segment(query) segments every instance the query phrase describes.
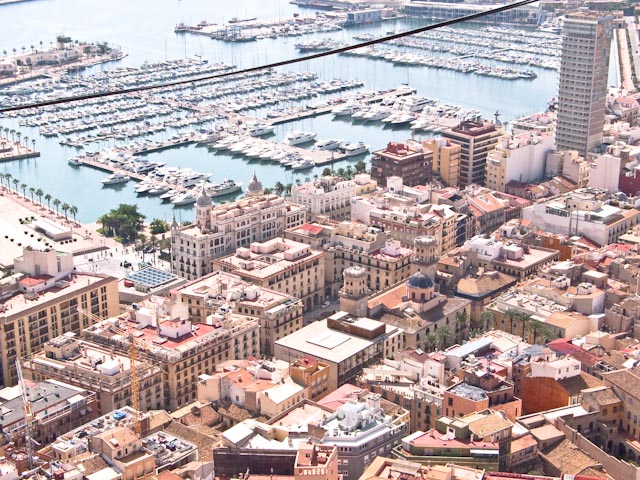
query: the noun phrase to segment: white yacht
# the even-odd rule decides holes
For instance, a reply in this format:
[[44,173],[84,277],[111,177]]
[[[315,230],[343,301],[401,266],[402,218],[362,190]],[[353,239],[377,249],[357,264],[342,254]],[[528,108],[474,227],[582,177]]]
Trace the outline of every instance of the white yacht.
[[101,181],[103,185],[114,185],[128,182],[131,178],[127,175],[119,172],[114,173],[109,175]]
[[338,149],[345,140],[339,139],[322,139],[317,141],[315,145],[316,149],[329,151]]
[[359,155],[365,153],[369,151],[369,147],[362,142],[349,142],[342,145],[341,147],[347,157]]
[[189,188],[194,187],[200,183],[207,181],[211,174],[207,173],[200,173],[194,172],[194,173],[178,178],[176,185],[181,186],[185,188]]
[[418,112],[423,110],[426,106],[430,105],[434,105],[438,101],[427,97],[415,96],[406,97],[403,103],[407,106],[410,112]]
[[71,157],[68,159],[68,163],[71,165],[75,166],[79,166],[83,164],[82,159],[81,161],[80,157]]
[[180,194],[181,192],[178,190],[171,189],[166,192],[160,195],[160,198],[163,200],[169,200],[174,197]]
[[197,199],[195,193],[191,192],[184,192],[186,193],[181,193],[171,198],[171,203],[175,205],[186,205],[191,203],[195,203]]
[[225,180],[218,184],[214,184],[206,188],[206,193],[209,197],[213,198],[233,193],[241,190],[242,182],[237,183],[232,180]]
[[249,135],[253,137],[259,137],[267,135],[272,134],[275,128],[274,126],[266,124],[257,124],[252,127],[248,132]]
[[337,116],[348,116],[352,115],[360,109],[360,105],[351,103],[346,103],[335,108],[330,112]]
[[314,141],[317,134],[312,132],[292,131],[285,136],[283,143],[287,144],[291,146],[310,142]]
[[407,124],[415,120],[415,116],[408,114],[399,114],[393,119],[392,119],[390,123],[395,126],[398,126]]
[[389,109],[381,108],[374,108],[368,112],[363,115],[362,120],[369,121],[378,121],[384,119],[390,115]]
[[300,170],[307,169],[311,168],[315,166],[315,162],[310,158],[306,157],[301,160],[297,162],[292,164],[291,167],[294,170]]
[[136,193],[146,193],[150,190],[155,187],[156,184],[150,181],[143,181],[137,185],[134,189]]
[[158,184],[154,186],[154,187],[147,191],[148,195],[160,195],[165,193],[169,191],[170,189],[169,185],[163,184]]

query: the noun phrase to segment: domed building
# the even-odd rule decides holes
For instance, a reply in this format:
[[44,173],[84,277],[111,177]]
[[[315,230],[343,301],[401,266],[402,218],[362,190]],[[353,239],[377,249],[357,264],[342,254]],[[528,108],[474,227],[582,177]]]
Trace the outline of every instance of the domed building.
[[251,181],[249,182],[246,193],[246,197],[255,197],[259,196],[264,195],[264,189],[262,184],[257,178],[257,177],[254,171],[254,175]]
[[352,266],[345,269],[343,273],[344,283],[343,288],[339,291],[340,301],[340,310],[345,311],[353,315],[362,317],[367,315],[367,303],[369,292],[367,285],[367,270],[360,266]]
[[431,277],[435,277],[438,258],[438,243],[436,237],[424,235],[416,237],[414,241],[413,254],[411,258],[411,271],[414,273],[420,271],[424,272]]

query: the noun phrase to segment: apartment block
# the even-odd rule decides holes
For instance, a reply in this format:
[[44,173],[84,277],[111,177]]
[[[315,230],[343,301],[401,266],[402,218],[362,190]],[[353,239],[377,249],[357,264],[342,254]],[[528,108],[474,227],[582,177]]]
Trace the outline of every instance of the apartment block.
[[[64,382],[79,388],[85,388],[94,392],[97,398],[97,411],[101,414],[132,404],[131,391],[131,363],[128,355],[121,354],[89,340],[80,340],[71,332],[55,338],[46,343],[43,350],[21,361],[24,376],[35,381],[42,381],[49,379]],[[137,361],[136,366],[139,382],[139,401],[140,409],[145,411],[159,409],[163,407],[163,375],[160,367],[148,361]]]
[[256,318],[260,326],[260,353],[269,356],[273,355],[275,341],[301,328],[303,324],[303,304],[299,299],[287,293],[282,293],[270,288],[261,287],[245,281],[239,275],[216,271],[172,291],[173,296],[187,305],[189,318],[195,323],[205,323],[207,318],[218,311],[230,308],[235,314],[250,316]]
[[374,152],[371,162],[371,177],[379,184],[384,186],[387,182],[387,178],[395,176],[401,178],[404,184],[410,186],[427,184],[431,180],[433,153],[429,150],[425,151],[421,148],[417,148],[409,144],[404,144],[396,142],[390,142],[385,149]]
[[464,186],[474,184],[482,185],[485,181],[485,172],[487,156],[497,143],[499,138],[503,133],[502,127],[487,121],[469,121],[465,120],[455,127],[444,130],[441,134],[443,138],[447,139],[461,147],[460,156],[460,170],[459,185]]
[[163,405],[165,409],[173,411],[195,400],[197,396],[197,386],[199,375],[213,371],[216,363],[236,358],[246,358],[260,355],[259,325],[255,318],[233,313],[229,310],[219,311],[208,317],[205,323],[194,324],[188,318],[186,304],[165,298],[156,298],[134,306],[125,314],[101,322],[84,331],[83,337],[123,354],[128,354],[131,338],[135,338],[139,358],[159,366],[163,373]]
[[119,314],[118,288],[117,279],[106,275],[81,273],[74,270],[72,255],[46,248],[41,250],[26,247],[22,257],[14,259],[14,268],[15,274],[6,280],[3,286],[5,300],[0,307],[0,349],[3,353],[0,363],[0,378],[4,387],[17,384],[16,359],[28,357],[41,350],[48,341],[67,332],[80,333],[95,322],[90,318],[81,315],[78,310],[83,309],[100,318],[106,318]]
[[433,157],[432,164],[432,171],[433,175],[437,175],[447,186],[457,186],[459,182],[460,172],[460,168],[461,146],[446,138],[430,139],[422,142],[423,148],[432,152]]
[[324,259],[325,253],[312,248],[308,245],[283,238],[276,238],[262,243],[256,242],[250,244],[249,248],[243,247],[238,248],[235,254],[213,260],[216,269],[238,275],[242,279],[259,287],[268,288],[291,295],[301,300],[304,305],[304,310],[307,311],[320,305],[324,298],[325,264]]

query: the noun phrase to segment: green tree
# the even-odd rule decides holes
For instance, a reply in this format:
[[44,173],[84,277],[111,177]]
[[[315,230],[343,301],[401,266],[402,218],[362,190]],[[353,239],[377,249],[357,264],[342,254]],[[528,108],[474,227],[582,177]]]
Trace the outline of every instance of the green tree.
[[61,206],[61,208],[63,211],[66,219],[68,220],[67,212],[69,211],[70,207],[71,206],[67,203],[63,203]]
[[468,316],[466,311],[464,309],[456,313],[455,318],[455,329],[457,341],[459,342],[463,341],[466,337],[466,333],[468,322]]
[[353,167],[350,165],[349,164],[346,168],[345,172],[346,176],[345,178],[347,179],[351,179],[353,177],[354,171]]
[[20,186],[23,191],[23,197],[26,198],[26,191],[27,185],[26,183],[22,183]]
[[34,187],[30,187],[29,190],[31,197],[32,203],[35,203],[34,199],[34,195],[36,190]]
[[450,329],[446,326],[445,326],[438,328],[436,331],[436,336],[438,340],[438,344],[441,349],[443,349],[447,348],[451,334]]
[[107,214],[102,215],[97,221],[103,225],[103,231],[106,236],[112,237],[116,236],[125,242],[134,242],[137,238],[138,234],[142,229],[143,225],[144,215],[139,212],[137,205],[124,204],[120,204],[117,209],[113,209]]
[[54,206],[56,210],[56,214],[59,214],[59,208],[58,208],[62,202],[58,199],[56,197],[53,201]]
[[48,204],[48,207],[50,211],[50,203],[53,197],[48,192],[44,197]]
[[78,214],[78,208],[75,206],[70,206],[69,211],[73,217],[74,221],[74,223],[77,223],[76,218],[77,212]]
[[340,167],[336,172],[336,175],[344,179],[346,177],[346,173],[344,168]]
[[42,198],[44,194],[43,190],[41,188],[37,188],[39,189],[36,189],[35,194],[39,199],[39,203],[42,204]]
[[165,221],[161,219],[154,219],[150,224],[150,232],[152,235],[156,235],[164,233],[168,231],[169,229],[169,224]]
[[14,189],[17,195],[18,191],[18,184],[21,182],[16,178],[15,177],[12,181],[12,182],[14,185]]
[[425,349],[429,352],[431,352],[435,350],[437,342],[437,338],[435,334],[431,332],[425,334]]
[[509,329],[508,333],[510,333],[515,334],[514,329],[514,322],[518,319],[519,315],[519,312],[513,309],[509,309],[504,313],[505,319],[505,320],[509,322]]
[[331,168],[327,167],[322,171],[322,176],[331,176],[333,172],[332,172]]
[[366,172],[366,164],[364,160],[365,159],[359,159],[355,165],[355,169],[356,173],[362,173]]
[[274,190],[276,194],[280,195],[284,192],[285,188],[285,186],[282,182],[278,181],[277,181],[274,186]]
[[480,318],[482,325],[481,329],[488,330],[494,328],[495,318],[495,317],[494,313],[490,311],[485,310],[481,313]]

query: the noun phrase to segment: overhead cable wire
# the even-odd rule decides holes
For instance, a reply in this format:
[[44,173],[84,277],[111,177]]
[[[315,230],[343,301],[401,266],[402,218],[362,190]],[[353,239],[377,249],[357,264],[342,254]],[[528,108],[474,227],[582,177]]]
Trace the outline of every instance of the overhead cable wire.
[[204,76],[151,85],[139,86],[116,90],[79,95],[8,107],[0,107],[0,114],[4,113],[68,103],[153,90],[189,84],[216,79],[235,76],[294,64],[335,55],[357,49],[374,45],[460,23],[470,21],[486,16],[499,13],[540,1],[538,0],[519,0],[519,1],[464,16],[442,21],[434,24],[342,47],[301,57],[274,62],[268,64]]

